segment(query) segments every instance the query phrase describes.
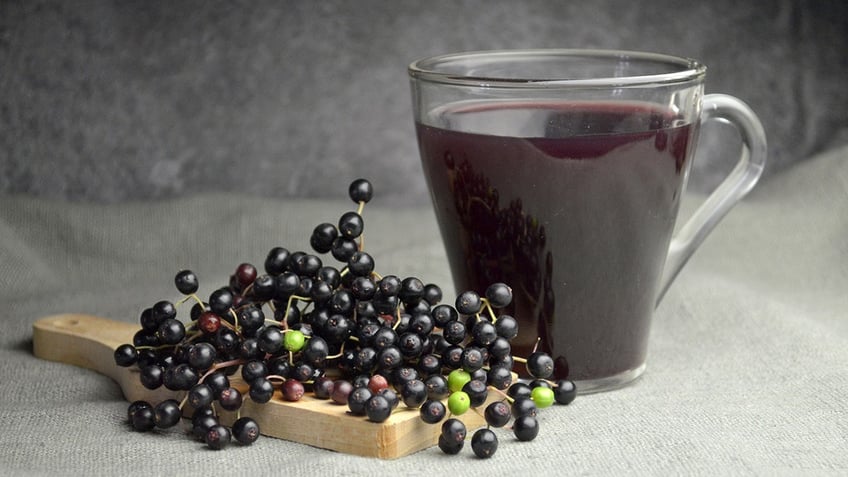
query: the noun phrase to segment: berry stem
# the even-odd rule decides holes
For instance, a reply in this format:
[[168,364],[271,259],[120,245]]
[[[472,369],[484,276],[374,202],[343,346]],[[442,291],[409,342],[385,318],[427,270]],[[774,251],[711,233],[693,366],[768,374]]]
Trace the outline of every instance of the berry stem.
[[204,312],[208,310],[200,298],[194,293],[191,294],[187,295],[181,299],[176,302],[176,305],[180,305],[190,299],[194,299]]
[[507,394],[503,391],[499,389],[489,385],[489,389],[499,394],[503,397],[510,403],[514,402],[514,399]]
[[492,323],[495,323],[497,320],[497,318],[489,300],[484,297],[480,299],[482,300],[483,307],[488,313],[491,319]]
[[220,369],[235,365],[240,365],[245,363],[245,359],[235,359],[216,363],[211,367],[202,375],[198,381],[198,383],[202,383],[207,376]]

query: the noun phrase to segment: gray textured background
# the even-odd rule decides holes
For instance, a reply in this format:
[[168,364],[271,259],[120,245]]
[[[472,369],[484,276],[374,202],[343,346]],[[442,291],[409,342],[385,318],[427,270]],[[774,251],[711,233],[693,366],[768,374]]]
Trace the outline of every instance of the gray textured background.
[[[739,95],[763,117],[770,144],[769,176],[795,162],[847,138],[848,2],[787,0],[645,1],[485,1],[233,2],[211,1],[0,1],[0,194],[105,202],[171,197],[217,190],[278,197],[337,197],[353,176],[370,176],[383,196],[426,201],[426,189],[418,163],[405,66],[418,57],[460,50],[495,48],[548,47],[642,49],[698,58],[709,66],[707,91]],[[698,156],[693,179],[708,187],[720,170]]]

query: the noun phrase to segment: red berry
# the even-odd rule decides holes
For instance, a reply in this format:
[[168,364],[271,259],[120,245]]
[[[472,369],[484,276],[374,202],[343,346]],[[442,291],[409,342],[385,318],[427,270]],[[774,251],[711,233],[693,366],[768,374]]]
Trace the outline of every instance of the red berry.
[[376,394],[383,389],[388,388],[389,384],[386,378],[379,374],[375,374],[369,379],[368,388],[373,392],[371,393]]
[[210,335],[216,333],[221,326],[221,318],[216,314],[212,312],[207,311],[202,313],[198,318],[197,323],[198,328],[202,330],[206,334]]
[[303,384],[299,381],[295,379],[288,379],[283,383],[282,388],[283,397],[288,401],[299,401],[303,396],[304,392],[304,388]]

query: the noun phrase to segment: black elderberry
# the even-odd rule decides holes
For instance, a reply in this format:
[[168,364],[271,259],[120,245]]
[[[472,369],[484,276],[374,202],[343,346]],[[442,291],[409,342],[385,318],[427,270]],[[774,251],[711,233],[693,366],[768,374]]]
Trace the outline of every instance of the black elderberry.
[[443,336],[448,343],[455,345],[459,344],[465,339],[467,330],[465,324],[458,320],[451,320],[444,325],[442,332]]
[[442,400],[448,397],[450,393],[450,391],[447,378],[440,374],[435,374],[428,377],[424,381],[427,389],[428,399],[433,400]]
[[136,400],[129,405],[127,409],[127,422],[132,424],[133,416],[138,410],[145,408],[150,408],[152,407],[150,403],[146,401],[142,400]]
[[275,390],[273,385],[269,380],[264,377],[259,377],[250,382],[248,393],[251,400],[260,404],[270,401],[273,396]]
[[409,323],[408,330],[426,338],[435,328],[435,321],[429,313],[417,313],[412,316]]
[[206,435],[209,429],[214,426],[219,424],[218,419],[212,414],[194,411],[196,412],[192,417],[192,433],[195,438],[200,441],[205,441]]
[[212,312],[218,314],[219,316],[228,315],[229,311],[232,307],[234,298],[232,292],[226,288],[220,288],[214,291],[210,296],[209,301],[209,305]]
[[353,390],[353,384],[349,381],[342,379],[338,379],[333,382],[333,391],[330,395],[330,399],[332,399],[334,403],[339,404],[346,405],[347,403],[348,397]]
[[447,368],[452,370],[460,368],[462,365],[462,358],[464,350],[465,349],[458,345],[452,345],[447,349],[445,350],[442,356],[442,365]]
[[481,428],[476,431],[472,437],[471,444],[472,449],[475,455],[480,458],[489,458],[494,455],[498,447],[498,440],[496,434],[491,429],[485,428]]
[[436,326],[443,327],[450,321],[458,319],[458,314],[456,310],[453,306],[446,304],[438,304],[432,308],[431,315],[433,318]]
[[219,450],[228,446],[231,440],[231,434],[229,429],[225,425],[217,424],[210,427],[206,432],[205,441],[209,448],[215,450]]
[[156,332],[156,336],[161,343],[170,345],[174,345],[180,342],[185,336],[186,331],[183,323],[176,319],[170,318],[163,321],[158,328]]
[[320,372],[316,368],[305,362],[301,362],[295,364],[290,373],[290,378],[294,379],[302,383],[303,382],[311,381],[315,376],[316,372]]
[[428,284],[424,286],[423,295],[423,300],[431,306],[435,306],[442,300],[443,296],[441,288],[435,284]]
[[257,300],[266,301],[273,298],[276,290],[276,281],[274,277],[270,275],[265,274],[259,276],[254,280],[252,288],[252,294]]
[[554,361],[548,354],[540,351],[536,351],[527,358],[526,368],[529,374],[535,378],[540,378],[544,379],[549,377],[553,374],[554,368]]
[[462,293],[456,298],[455,308],[460,314],[469,315],[473,315],[479,313],[482,306],[482,302],[479,295],[475,292],[470,290]]
[[311,254],[302,254],[293,262],[292,267],[293,272],[303,277],[313,278],[323,266],[322,260],[318,256]]
[[145,308],[140,315],[139,320],[142,329],[136,334],[143,334],[143,332],[155,332],[162,320],[158,321],[157,320],[158,317],[154,316],[152,308]]
[[334,240],[330,251],[333,257],[337,260],[344,263],[348,262],[355,252],[358,251],[358,245],[354,240],[349,238],[340,236]]
[[377,394],[372,396],[365,402],[365,413],[369,421],[380,423],[385,421],[390,417],[392,409],[391,405],[384,395]]
[[573,381],[567,380],[559,380],[554,387],[554,396],[557,403],[564,405],[570,404],[575,398],[577,394],[577,389]]
[[479,348],[471,346],[466,346],[463,350],[461,356],[461,367],[466,371],[470,373],[482,368],[485,363],[483,353]]
[[537,413],[537,406],[530,397],[521,396],[514,398],[511,408],[511,414],[517,418],[523,416],[530,416],[535,417]]
[[362,216],[356,212],[351,211],[345,213],[339,218],[338,229],[340,236],[349,239],[354,239],[360,236],[364,229],[364,222]]
[[275,277],[275,282],[274,297],[279,300],[285,301],[298,290],[300,283],[300,277],[292,271],[285,271]]
[[421,405],[419,413],[423,422],[430,424],[434,424],[442,421],[446,414],[446,407],[441,401],[428,399]]
[[495,401],[487,406],[484,412],[484,417],[488,425],[494,427],[499,428],[505,426],[511,418],[510,406],[502,401]]
[[237,321],[243,332],[246,330],[257,330],[264,324],[265,316],[261,308],[255,305],[247,305],[239,309],[237,313]]
[[502,366],[496,366],[490,368],[487,373],[486,382],[491,386],[499,390],[504,390],[508,389],[512,382],[512,375],[510,369]]
[[318,253],[327,253],[331,250],[333,242],[338,236],[338,231],[334,225],[329,223],[322,223],[315,227],[310,238],[310,246]]
[[243,401],[243,395],[238,389],[231,387],[221,391],[218,397],[218,402],[223,409],[230,411],[238,410],[241,406]]
[[211,405],[215,399],[216,395],[210,386],[204,383],[200,383],[193,386],[189,391],[187,395],[187,402],[195,409],[203,408]]
[[518,332],[518,324],[516,319],[510,315],[500,315],[494,324],[498,335],[508,340],[511,340],[517,336]]
[[155,414],[153,408],[148,405],[147,407],[139,407],[133,411],[130,417],[130,421],[133,429],[140,432],[144,432],[152,430],[155,426]]
[[161,429],[171,428],[180,422],[182,415],[178,402],[173,399],[168,399],[158,403],[154,409],[154,422],[155,426]]
[[395,409],[399,404],[400,398],[394,390],[388,387],[378,390],[376,394],[384,397],[388,402],[391,409]]
[[324,363],[329,354],[329,346],[326,340],[325,340],[319,336],[314,336],[308,339],[302,351],[303,360],[307,363],[315,367],[323,366]]
[[471,331],[471,335],[475,343],[479,346],[486,347],[493,343],[498,336],[495,326],[487,320],[481,319],[474,324]]
[[154,322],[161,323],[166,320],[176,318],[176,308],[172,302],[163,300],[156,303],[151,309]]
[[251,360],[241,366],[241,375],[244,381],[249,384],[255,379],[264,377],[268,375],[268,368],[264,360]]
[[176,274],[174,281],[175,281],[175,285],[179,292],[185,295],[190,295],[196,293],[199,286],[197,277],[195,273],[189,270],[183,270]]
[[367,179],[355,179],[349,186],[348,193],[352,201],[356,203],[366,203],[370,201],[373,195],[373,186]]
[[407,277],[401,281],[401,287],[398,294],[399,298],[406,304],[413,305],[419,302],[423,298],[424,290],[424,285],[422,281],[416,277]]
[[215,347],[209,343],[205,342],[200,342],[190,347],[188,353],[188,363],[194,368],[202,371],[210,368],[213,364],[217,354]]
[[486,290],[485,295],[491,306],[497,308],[503,308],[509,305],[512,301],[512,289],[507,285],[503,283],[496,283],[489,285]]
[[478,407],[485,403],[488,396],[488,388],[486,382],[477,379],[473,379],[469,381],[462,387],[462,391],[468,395],[471,407]]
[[218,396],[224,390],[230,387],[229,379],[226,374],[220,371],[215,371],[205,377],[203,382],[211,388],[215,396]]
[[139,378],[141,383],[145,388],[153,390],[163,386],[164,370],[159,364],[150,364],[140,368],[140,374]]
[[183,363],[166,369],[163,376],[163,384],[167,389],[177,391],[187,391],[198,382],[199,378],[196,371],[187,364]]
[[351,284],[351,291],[355,299],[360,303],[366,302],[372,298],[376,292],[377,288],[373,280],[367,276],[357,276]]
[[333,381],[330,377],[323,376],[316,379],[313,383],[313,394],[316,398],[324,400],[329,399],[332,393],[333,387]]
[[260,434],[260,430],[256,421],[248,417],[241,417],[233,423],[232,430],[232,437],[238,442],[243,445],[249,445],[256,441]]
[[427,388],[424,382],[418,379],[412,379],[405,383],[400,390],[400,395],[401,399],[407,407],[413,408],[417,408],[423,404],[427,399]]
[[441,360],[437,355],[433,354],[427,354],[420,357],[417,364],[417,368],[420,373],[425,376],[428,376],[439,373],[441,369]]
[[380,292],[387,296],[396,296],[400,293],[402,286],[402,282],[397,276],[393,275],[385,275],[380,281],[378,285]]
[[362,251],[356,251],[348,261],[348,269],[351,274],[355,276],[367,276],[371,274],[376,266],[373,257],[369,254]]
[[338,269],[332,266],[324,265],[316,274],[316,280],[327,283],[330,287],[334,289],[339,285],[341,277]]
[[138,358],[138,352],[134,346],[130,344],[123,344],[114,350],[114,360],[117,365],[123,367],[129,367],[136,363]]
[[526,415],[516,417],[512,426],[515,437],[520,441],[530,441],[536,438],[539,432],[539,423],[535,416]]
[[440,435],[437,444],[440,450],[446,454],[451,455],[455,455],[459,453],[462,449],[464,445],[464,441],[458,441],[460,442],[453,441],[443,435]]
[[230,356],[237,350],[239,342],[239,338],[235,331],[229,328],[221,327],[215,334],[212,340],[218,354],[224,356]]
[[441,427],[441,435],[451,446],[452,450],[454,446],[458,446],[461,449],[467,435],[467,427],[461,420],[454,418],[449,418],[444,421]]
[[373,345],[377,350],[381,350],[384,348],[395,345],[398,341],[398,336],[396,332],[392,328],[386,327],[382,327],[379,331],[375,333],[373,341]]
[[310,297],[314,303],[320,305],[325,303],[331,298],[333,293],[333,289],[332,285],[328,283],[321,280],[316,280],[312,285],[310,292]]
[[276,247],[271,249],[268,253],[264,263],[264,267],[267,273],[271,275],[278,275],[284,272],[287,269],[290,252],[286,249],[282,247]]
[[283,332],[276,326],[270,326],[264,328],[257,336],[258,345],[261,350],[269,354],[277,354],[283,347]]
[[377,370],[382,373],[389,373],[399,367],[403,364],[403,355],[398,347],[394,345],[387,346],[377,352]]
[[365,415],[366,403],[373,395],[372,391],[366,386],[354,388],[349,395],[347,402],[350,412],[355,415]]
[[345,289],[338,289],[333,294],[328,303],[330,310],[334,313],[345,316],[350,316],[354,310],[355,298],[352,292]]

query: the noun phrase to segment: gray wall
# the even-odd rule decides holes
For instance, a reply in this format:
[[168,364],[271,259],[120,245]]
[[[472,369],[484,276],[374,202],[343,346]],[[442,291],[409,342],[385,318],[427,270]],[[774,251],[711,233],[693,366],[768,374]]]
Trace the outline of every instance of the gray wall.
[[[725,92],[744,98],[762,117],[770,140],[769,176],[843,138],[848,124],[848,63],[848,2],[784,0],[642,1],[295,1],[287,2],[159,1],[0,1],[0,194],[31,194],[50,198],[110,202],[219,191],[278,196],[339,197],[353,176],[370,176],[382,197],[406,200],[427,200],[416,151],[405,66],[415,58],[458,50],[531,47],[614,48],[649,50],[698,58],[709,66],[707,92]],[[714,184],[717,169],[699,157],[693,177],[700,186]]]

